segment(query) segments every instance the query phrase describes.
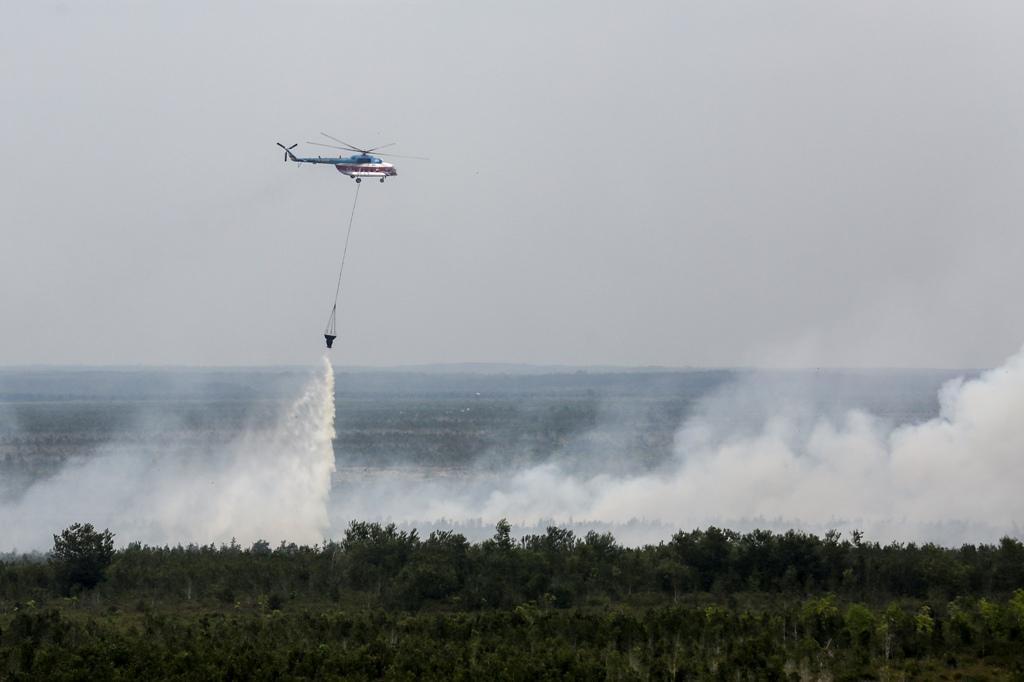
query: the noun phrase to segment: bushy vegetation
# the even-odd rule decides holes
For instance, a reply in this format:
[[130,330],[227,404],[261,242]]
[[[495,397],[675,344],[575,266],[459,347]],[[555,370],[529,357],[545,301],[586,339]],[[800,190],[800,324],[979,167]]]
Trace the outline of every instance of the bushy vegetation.
[[108,530],[96,531],[92,524],[75,524],[54,536],[54,544],[50,559],[55,569],[55,575],[58,583],[64,591],[70,591],[76,588],[93,588],[103,579],[105,571],[112,561],[114,553],[113,534]]
[[[1018,540],[954,549],[928,545],[871,543],[856,535],[755,532],[743,534],[716,528],[677,533],[669,542],[640,548],[621,547],[610,534],[590,533],[582,538],[554,526],[544,534],[513,538],[507,523],[499,523],[493,538],[476,544],[453,532],[436,532],[425,538],[389,525],[353,522],[342,540],[313,547],[290,545],[150,547],[133,544],[108,554],[110,534],[77,525],[55,537],[55,551],[47,561],[11,557],[0,563],[0,676],[7,678],[215,678],[480,679],[759,679],[816,678],[861,679],[880,676],[1024,678],[1024,547]],[[99,569],[90,580],[68,581],[68,566],[77,561]]]

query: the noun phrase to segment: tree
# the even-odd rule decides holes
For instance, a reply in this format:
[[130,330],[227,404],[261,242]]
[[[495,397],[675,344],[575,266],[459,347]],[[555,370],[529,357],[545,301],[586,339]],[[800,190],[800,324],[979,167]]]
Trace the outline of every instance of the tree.
[[852,603],[847,608],[844,620],[847,631],[854,649],[869,650],[872,640],[872,635],[876,628],[876,619],[874,613],[867,607],[859,603]]
[[113,542],[114,534],[107,529],[98,532],[91,524],[76,523],[62,531],[59,535],[54,535],[54,544],[51,554],[51,560],[64,589],[69,592],[75,585],[89,590],[105,578],[105,569],[110,565],[114,555]]
[[511,526],[505,517],[496,523],[496,532],[493,537],[493,541],[498,548],[503,551],[511,551],[514,547],[515,543],[511,537]]
[[353,586],[359,589],[374,587],[376,594],[380,596],[386,583],[394,579],[408,562],[420,543],[417,531],[399,531],[393,522],[383,526],[379,523],[360,522],[352,520],[341,544],[346,559],[348,576]]

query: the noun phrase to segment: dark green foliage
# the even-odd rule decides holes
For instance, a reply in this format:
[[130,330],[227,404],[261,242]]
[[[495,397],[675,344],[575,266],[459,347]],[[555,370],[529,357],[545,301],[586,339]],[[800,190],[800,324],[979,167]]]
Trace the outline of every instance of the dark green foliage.
[[[658,606],[646,608],[547,609],[528,602],[513,609],[470,612],[395,612],[379,610],[216,611],[179,609],[133,616],[98,614],[76,609],[28,609],[1,618],[0,655],[8,679],[163,679],[167,678],[224,679],[328,678],[333,679],[580,679],[786,679],[793,675],[805,678],[866,679],[880,676],[917,678],[963,670],[985,673],[983,679],[1007,679],[1022,666],[1021,641],[1003,632],[992,641],[989,651],[932,640],[917,625],[913,614],[895,604],[869,616],[869,639],[854,645],[846,641],[848,633],[864,627],[860,604],[838,617],[828,598],[799,605],[779,605],[769,611],[713,606]],[[982,627],[983,616],[976,610],[968,617],[972,627]]]
[[795,599],[832,593],[846,600],[880,604],[905,597],[945,604],[959,597],[1003,596],[1024,585],[1024,549],[1018,540],[1006,537],[997,545],[966,545],[957,549],[928,545],[850,542],[833,533],[823,538],[794,531],[779,534],[766,531],[743,533],[715,528],[676,533],[668,542],[637,548],[622,547],[611,534],[591,532],[581,539],[569,530],[551,526],[545,533],[513,539],[510,526],[502,520],[491,539],[474,544],[452,531],[434,531],[427,539],[391,524],[352,522],[341,542],[309,547],[283,543],[275,548],[262,540],[245,549],[234,543],[218,546],[147,547],[134,543],[114,552],[111,533],[78,523],[55,537],[54,551],[48,564],[22,559],[0,561],[0,599],[21,600],[66,594],[70,588],[102,588],[104,594],[162,599],[211,600],[228,605],[261,594],[319,601],[323,599],[392,608],[455,607],[462,609],[513,607],[529,600],[558,607],[679,601],[711,593],[719,602],[733,595],[752,594]]
[[[490,540],[474,544],[455,532],[435,532],[425,539],[391,525],[353,522],[341,542],[309,547],[286,544],[156,547],[132,544],[113,553],[110,534],[76,524],[57,537],[52,561],[17,559],[0,562],[0,677],[5,679],[152,678],[531,679],[745,679],[927,677],[953,671],[965,679],[998,673],[1008,678],[1024,671],[1024,584],[1020,542],[1009,537],[996,546],[941,547],[844,541],[836,532],[821,538],[803,533],[737,532],[716,528],[676,533],[669,542],[640,548],[622,547],[611,535],[592,532],[581,538],[562,527],[517,539],[503,520]],[[84,556],[96,559],[82,564],[107,580],[91,581],[67,568]],[[64,597],[69,583],[92,590]]]
[[111,563],[114,555],[113,542],[113,535],[109,530],[97,531],[90,523],[82,524],[76,523],[54,536],[54,544],[51,554],[51,560],[56,570],[57,577],[62,589],[66,592],[76,588],[92,589],[103,579],[106,569]]

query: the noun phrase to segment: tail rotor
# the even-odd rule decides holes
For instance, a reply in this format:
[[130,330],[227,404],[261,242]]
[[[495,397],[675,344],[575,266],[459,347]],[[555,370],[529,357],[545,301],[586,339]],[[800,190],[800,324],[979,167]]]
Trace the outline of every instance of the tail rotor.
[[296,143],[288,147],[286,147],[279,142],[275,144],[284,150],[284,161],[286,162],[289,160],[296,160],[294,156],[290,151],[298,145]]

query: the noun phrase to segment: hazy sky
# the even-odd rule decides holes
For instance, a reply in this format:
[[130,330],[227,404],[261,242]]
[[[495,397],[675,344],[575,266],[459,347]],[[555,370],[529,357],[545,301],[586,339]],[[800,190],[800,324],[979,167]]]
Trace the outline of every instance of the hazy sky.
[[318,358],[355,184],[332,168],[285,165],[274,142],[305,142],[322,130],[358,144],[400,143],[395,152],[429,156],[431,161],[398,161],[399,177],[383,185],[364,182],[349,258],[333,361],[343,365],[476,361],[629,365],[992,366],[1024,343],[1024,220],[1024,7],[1018,2],[719,2],[474,2],[373,0],[356,2],[52,2],[0,0],[0,364],[305,364]]

